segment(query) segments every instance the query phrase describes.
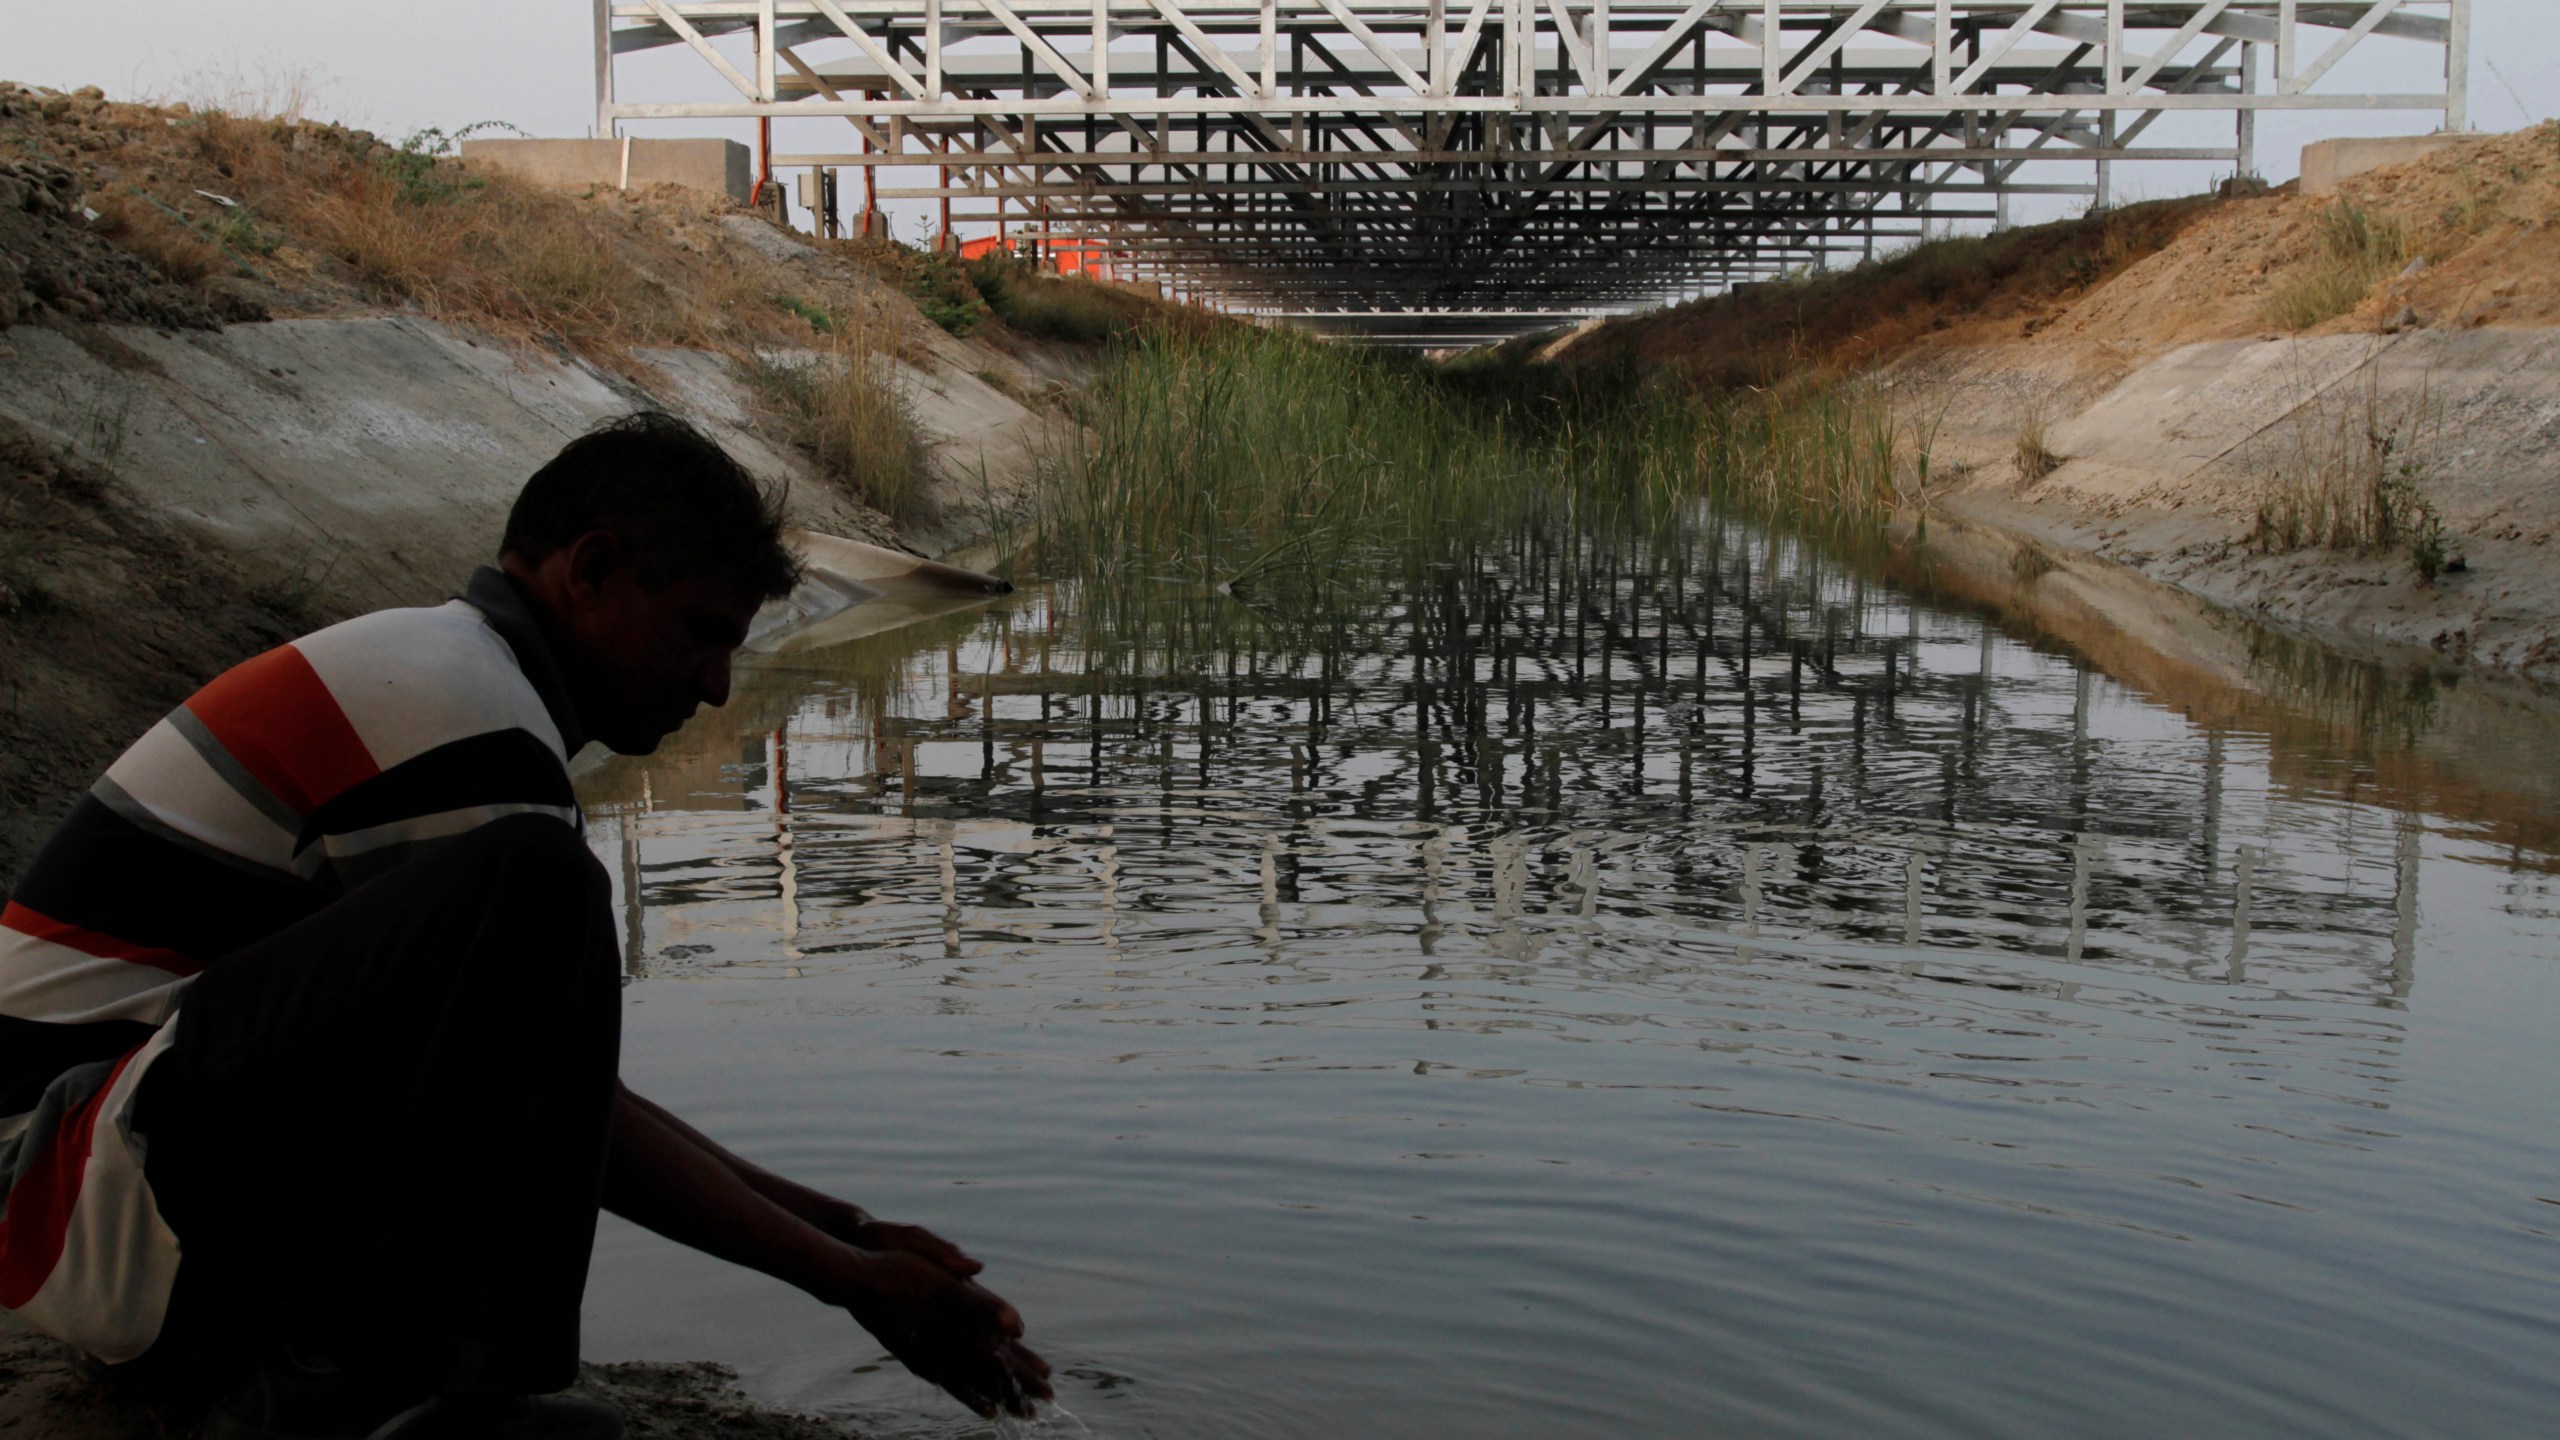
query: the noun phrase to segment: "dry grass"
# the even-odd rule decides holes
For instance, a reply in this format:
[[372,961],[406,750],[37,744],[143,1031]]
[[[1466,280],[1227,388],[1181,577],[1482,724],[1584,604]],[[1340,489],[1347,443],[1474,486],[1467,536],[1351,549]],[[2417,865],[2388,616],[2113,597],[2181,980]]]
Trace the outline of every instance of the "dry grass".
[[2379,286],[2402,268],[2410,254],[2409,231],[2403,222],[2391,215],[2341,200],[2317,214],[2311,251],[2285,271],[2261,309],[2268,324],[2290,332],[2305,330],[2359,308]]
[[199,151],[250,210],[343,264],[371,293],[520,342],[549,340],[606,360],[625,356],[636,346],[669,343],[727,350],[788,335],[788,321],[719,264],[698,266],[667,284],[634,252],[629,225],[614,211],[507,176],[464,171],[458,162],[430,152],[441,136],[393,147],[359,131],[304,122],[202,113],[188,123]]
[[2014,448],[2015,459],[2021,480],[2030,483],[2043,479],[2059,469],[2068,459],[2051,449],[2048,423],[2043,408],[2038,406],[2029,409],[2021,421]]
[[927,449],[913,419],[911,401],[887,338],[875,325],[837,323],[824,350],[795,357],[764,355],[747,357],[740,371],[793,441],[834,482],[902,524],[929,519],[926,485]]
[[1572,364],[1625,361],[1676,366],[1692,384],[1709,391],[1764,387],[1811,368],[1833,375],[1853,373],[1928,336],[1980,326],[2029,327],[2169,244],[2211,210],[2212,201],[2192,199],[2128,206],[2094,216],[1978,236],[1959,236],[1929,242],[1855,269],[1763,284],[1600,328],[1566,352]]
[[122,248],[142,258],[168,278],[182,285],[199,285],[227,269],[221,249],[141,195],[125,192],[112,192],[98,198],[95,231]]

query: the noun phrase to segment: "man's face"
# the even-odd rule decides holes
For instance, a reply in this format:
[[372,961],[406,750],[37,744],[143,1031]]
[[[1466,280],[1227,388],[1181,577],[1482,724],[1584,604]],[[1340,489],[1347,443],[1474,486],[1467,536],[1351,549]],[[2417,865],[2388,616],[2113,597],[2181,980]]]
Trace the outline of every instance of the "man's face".
[[609,534],[590,536],[552,558],[568,564],[555,614],[566,634],[561,663],[580,715],[593,739],[624,755],[649,754],[702,705],[724,705],[731,689],[731,660],[759,606],[759,597],[731,580],[696,576],[653,589]]

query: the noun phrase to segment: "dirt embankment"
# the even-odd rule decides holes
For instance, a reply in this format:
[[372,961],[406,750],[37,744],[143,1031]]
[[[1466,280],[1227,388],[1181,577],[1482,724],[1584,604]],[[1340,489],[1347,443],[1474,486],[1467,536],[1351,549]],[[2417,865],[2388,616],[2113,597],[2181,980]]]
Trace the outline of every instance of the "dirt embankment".
[[2351,179],[2334,197],[2275,192],[2138,205],[2084,220],[1934,244],[1858,270],[1769,285],[1601,327],[1565,349],[1566,363],[1630,363],[1678,372],[1700,387],[1779,386],[1805,373],[1868,375],[1894,397],[1909,451],[1931,457],[1924,507],[2118,562],[2227,607],[2365,647],[2416,647],[2458,662],[2560,683],[2560,123],[2546,124]]
[[649,405],[686,415],[787,491],[799,527],[932,553],[967,539],[1021,500],[1056,412],[1048,400],[1083,376],[1093,351],[1012,331],[937,261],[888,247],[808,242],[713,198],[674,189],[554,193],[336,125],[132,105],[0,84],[0,895],[73,798],[124,743],[213,673],[294,633],[376,607],[440,600],[491,552],[515,488],[562,443],[600,418]]

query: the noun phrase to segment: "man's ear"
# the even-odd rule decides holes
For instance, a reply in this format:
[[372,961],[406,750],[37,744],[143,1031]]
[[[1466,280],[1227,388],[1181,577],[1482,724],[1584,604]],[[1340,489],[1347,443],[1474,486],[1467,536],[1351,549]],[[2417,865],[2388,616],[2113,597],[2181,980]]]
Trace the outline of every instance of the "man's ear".
[[582,599],[596,595],[627,563],[627,554],[618,536],[607,530],[594,530],[581,535],[568,548],[566,572],[572,591]]

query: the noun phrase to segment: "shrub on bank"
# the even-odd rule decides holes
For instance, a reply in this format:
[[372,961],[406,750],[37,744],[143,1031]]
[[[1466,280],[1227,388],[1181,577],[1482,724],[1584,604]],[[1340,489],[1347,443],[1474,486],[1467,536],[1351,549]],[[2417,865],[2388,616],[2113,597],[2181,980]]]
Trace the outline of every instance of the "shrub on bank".
[[970,264],[968,272],[971,282],[995,313],[1014,329],[1039,338],[1086,344],[1101,343],[1146,323],[1157,307],[1135,295],[1082,276],[1062,277],[1045,274],[1034,263],[995,251]]

